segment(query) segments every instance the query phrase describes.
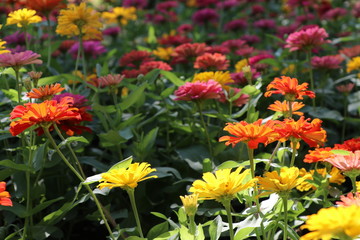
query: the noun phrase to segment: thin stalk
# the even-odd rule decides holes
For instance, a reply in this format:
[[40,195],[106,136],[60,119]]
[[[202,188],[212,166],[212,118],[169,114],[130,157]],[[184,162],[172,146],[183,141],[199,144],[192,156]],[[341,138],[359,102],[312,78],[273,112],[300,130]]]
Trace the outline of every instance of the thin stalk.
[[21,104],[21,100],[22,86],[20,82],[19,71],[19,69],[17,68],[13,68],[15,72],[15,78],[17,87],[16,85],[16,87],[18,91],[18,103]]
[[296,142],[292,142],[292,154],[290,163],[290,167],[293,167],[295,162],[295,158],[297,153],[296,145],[298,144]]
[[292,118],[293,111],[292,106],[292,102],[294,101],[288,101],[289,111],[289,117],[287,118]]
[[141,221],[140,223],[139,215],[137,209],[135,198],[134,189],[128,189],[127,192],[129,196],[132,208],[132,209],[134,213],[135,218],[138,230],[141,238],[144,238],[143,231],[142,233]]
[[225,208],[227,215],[229,226],[229,230],[230,240],[234,240],[234,232],[232,218],[231,212],[230,201],[225,201],[222,203]]
[[284,230],[283,239],[286,240],[287,240],[288,233],[287,229],[288,225],[288,209],[287,200],[287,196],[286,194],[283,198],[282,196],[284,211]]
[[[77,171],[70,163],[58,147],[54,140],[49,131],[49,128],[45,127],[43,127],[44,132],[49,141],[52,145],[60,157],[69,168],[76,176],[82,183],[85,180]],[[89,186],[90,185],[84,184],[85,187],[88,191],[91,196],[94,200],[97,206],[99,212],[102,218],[111,238],[111,239],[116,240],[105,216],[101,205],[98,199]]]
[[348,115],[348,111],[347,109],[348,105],[348,101],[347,94],[344,94],[344,114],[343,112],[344,117],[342,126],[341,141],[343,142],[345,138],[346,126],[346,119]]
[[275,156],[275,155],[279,148],[281,143],[282,142],[278,141],[277,144],[274,149],[270,157],[268,162],[267,163],[265,167],[265,168],[266,173],[269,169],[271,165],[272,161]]
[[210,151],[210,155],[213,159],[213,153],[211,145],[210,137],[208,132],[206,123],[205,123],[202,111],[201,104],[199,101],[195,101],[200,117],[200,120],[205,133],[208,145],[209,153]]
[[50,18],[50,14],[47,14],[47,18],[46,16],[48,27],[48,50],[47,67],[49,68],[51,64],[51,54],[52,50],[51,45],[51,41],[52,31]]
[[351,181],[354,194],[355,193],[357,192],[356,180],[356,176],[354,175],[352,175],[348,177],[352,180]]
[[195,219],[194,221],[195,216],[193,215],[191,216],[189,216],[189,230],[190,234],[192,234],[194,238],[193,239],[195,240],[196,238],[195,233],[196,235],[196,228]]
[[[306,55],[307,61],[309,65],[309,71],[310,83],[311,91],[315,91],[313,75],[313,70],[311,64],[311,50],[310,50],[306,52]],[[315,98],[312,98],[312,103],[314,109],[315,107]]]
[[85,82],[87,82],[87,70],[86,63],[85,54],[84,50],[82,36],[79,40],[79,49],[81,53],[82,64],[84,79]]
[[250,161],[251,177],[254,178],[255,178],[255,170],[254,155],[254,149],[252,149],[248,147],[247,146],[249,161]]

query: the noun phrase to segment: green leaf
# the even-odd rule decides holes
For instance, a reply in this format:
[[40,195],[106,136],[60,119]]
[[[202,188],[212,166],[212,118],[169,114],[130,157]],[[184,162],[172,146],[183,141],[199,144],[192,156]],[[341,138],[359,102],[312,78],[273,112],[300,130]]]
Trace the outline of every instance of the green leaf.
[[157,135],[159,128],[157,127],[153,129],[145,136],[145,137],[141,143],[143,150],[147,152],[151,151],[151,150],[153,147],[154,146]]
[[205,237],[202,225],[200,223],[197,227],[196,238],[196,240],[205,240]]
[[76,141],[78,142],[82,142],[88,144],[89,142],[85,137],[81,136],[72,136],[67,138],[58,145],[59,149],[60,148],[65,145],[69,144]]
[[151,214],[162,219],[167,220],[168,219],[164,214],[157,212],[150,212]]
[[329,151],[335,154],[346,155],[350,155],[351,152],[350,151],[342,150],[338,150],[334,149],[334,150]]
[[54,226],[46,225],[36,225],[31,228],[31,233],[32,231],[33,237],[34,239],[39,240],[48,239],[49,237],[49,236],[58,231],[59,232],[61,232],[62,231],[58,228]]
[[240,229],[235,235],[234,240],[241,240],[249,238],[249,236],[251,233],[255,228],[256,227],[247,227]]
[[222,220],[220,215],[219,215],[212,221],[209,227],[209,232],[210,240],[218,240],[220,238],[222,230],[223,224]]
[[32,161],[32,166],[34,169],[34,171],[36,171],[40,170],[43,166],[45,162],[45,151],[47,148],[47,143],[43,143],[45,144],[41,144],[35,151]]
[[120,136],[119,132],[114,130],[111,130],[105,133],[102,133],[98,135],[100,139],[100,145],[103,147],[110,147],[117,146],[122,143],[125,143],[127,140],[121,136]]
[[35,170],[27,165],[23,164],[19,164],[12,162],[14,161],[8,160],[4,160],[0,161],[0,166],[5,166],[5,167],[17,170],[24,171],[35,172],[33,171]]
[[147,240],[147,238],[143,238],[136,236],[131,236],[125,239],[128,240]]
[[254,85],[249,85],[245,86],[243,89],[242,87],[241,93],[251,95],[249,96],[254,96],[260,93],[260,89],[259,91]]
[[12,207],[8,206],[4,206],[0,205],[0,210],[5,210],[9,211],[13,213],[19,217],[21,218],[25,218],[27,214],[26,211],[26,207],[14,201],[13,200],[13,205]]
[[185,83],[184,81],[179,78],[172,72],[167,71],[163,70],[161,70],[160,73],[170,81],[174,84],[179,87],[180,86],[184,85]]
[[191,234],[190,233],[188,228],[186,228],[183,224],[180,229],[180,239],[182,240],[186,240],[193,239],[193,235]]
[[161,92],[160,96],[164,98],[166,98],[170,96],[175,90],[177,88],[174,86],[172,86],[165,89],[165,90]]
[[153,239],[156,240],[174,240],[178,239],[179,229],[174,229],[174,230],[164,233],[159,236]]
[[164,222],[159,224],[158,224],[151,228],[148,233],[147,236],[148,239],[151,240],[159,236],[169,230],[169,226],[168,222]]
[[152,70],[144,76],[144,80],[148,83],[150,84],[154,84],[157,78],[158,80],[160,73],[160,69],[154,69]]
[[38,204],[32,209],[31,208],[31,212],[26,215],[30,216],[33,215],[41,211],[46,208],[52,204],[61,200],[65,198],[63,197],[58,197],[58,198],[43,202]]
[[5,95],[8,98],[12,101],[14,102],[18,102],[18,91],[17,91],[14,89],[1,89],[1,90]]
[[[301,237],[292,229],[292,227],[288,225],[287,227],[288,237],[289,237],[293,240],[297,240]],[[284,222],[280,221],[278,223],[281,229],[284,231],[285,227],[285,226]]]
[[240,166],[241,164],[235,161],[229,160],[231,161],[227,161],[221,164],[217,167],[217,169],[221,169],[234,168]]
[[143,98],[143,93],[146,87],[147,87],[147,83],[145,83],[143,84],[135,90],[129,95],[124,99],[123,98],[122,103],[119,104],[120,107],[123,111],[127,109],[137,102],[142,96]]
[[125,168],[129,167],[129,166],[132,162],[133,161],[133,157],[131,156],[123,160],[118,163],[117,163],[111,167],[108,171],[115,169]]
[[41,86],[51,84],[58,82],[61,82],[64,78],[64,76],[62,75],[54,75],[56,76],[52,76],[41,78],[38,80],[38,86]]

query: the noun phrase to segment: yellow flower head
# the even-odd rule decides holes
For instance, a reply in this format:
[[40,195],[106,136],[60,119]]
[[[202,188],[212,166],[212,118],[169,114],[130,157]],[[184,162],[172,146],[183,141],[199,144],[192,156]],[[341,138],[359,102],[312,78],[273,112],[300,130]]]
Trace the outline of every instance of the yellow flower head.
[[203,173],[203,180],[197,180],[193,182],[192,186],[188,191],[199,195],[199,200],[209,200],[213,199],[219,202],[226,202],[232,200],[238,192],[249,188],[253,186],[257,180],[255,179],[245,180],[248,176],[250,174],[250,170],[245,170],[244,172],[240,173],[243,168],[239,167],[233,172],[231,172],[231,169],[223,169],[217,170],[214,174],[210,172]]
[[347,71],[348,73],[355,70],[360,70],[360,57],[355,57],[351,59],[347,64]]
[[6,51],[4,44],[6,44],[6,41],[2,41],[0,38],[0,54],[6,53],[11,51],[7,50]]
[[128,24],[128,21],[131,20],[137,20],[136,9],[135,7],[116,7],[114,8],[113,8],[112,12],[106,12],[102,13],[102,17],[108,24],[115,23],[116,23],[123,26]]
[[7,20],[7,25],[17,24],[17,27],[25,27],[30,24],[33,23],[37,23],[42,21],[42,19],[40,16],[36,15],[36,11],[30,9],[24,8],[9,13]]
[[193,216],[196,214],[198,203],[198,194],[190,194],[192,195],[180,196],[180,198],[183,204],[185,211],[185,213],[189,216]]
[[78,6],[73,4],[68,5],[68,9],[62,9],[58,18],[58,25],[56,29],[56,33],[61,35],[72,36],[79,36],[81,33],[84,37],[84,39],[88,39],[92,38],[92,39],[101,37],[101,32],[98,30],[102,27],[102,23],[100,21],[100,13],[96,12],[93,8],[89,7],[88,8],[84,2]]
[[329,240],[335,237],[341,239],[346,239],[353,238],[360,235],[360,207],[355,205],[354,206],[344,207],[343,206],[320,209],[317,214],[310,215],[307,220],[305,225],[301,226],[301,229],[307,229],[311,232],[301,237],[300,240]]
[[296,71],[295,70],[296,65],[295,64],[291,64],[282,70],[281,71],[281,75],[287,75],[292,74]]
[[119,187],[125,190],[133,189],[138,186],[138,182],[146,180],[152,178],[157,178],[157,175],[146,176],[152,172],[156,171],[156,169],[150,168],[150,164],[144,162],[142,163],[136,163],[130,164],[129,168],[123,168],[113,169],[105,173],[101,174],[102,179],[98,181],[101,182],[97,187],[100,189],[107,187],[111,189],[115,187]]
[[173,53],[173,49],[175,48],[171,47],[165,47],[167,48],[160,47],[156,48],[158,49],[153,50],[153,52],[152,53],[159,58],[163,60],[167,60],[166,61],[171,59],[171,54]]
[[210,80],[213,80],[217,82],[221,85],[223,89],[228,90],[230,89],[230,86],[227,85],[235,82],[234,81],[231,77],[229,72],[217,71],[215,72],[204,72],[196,74],[195,75],[192,81],[193,82],[199,81],[202,82],[206,82]]
[[300,175],[300,170],[296,167],[287,168],[289,167],[284,167],[280,169],[280,174],[276,171],[264,173],[264,177],[258,177],[259,181],[259,187],[260,189],[270,193],[277,193],[282,194],[282,193],[286,194],[292,189],[296,187],[303,182],[308,179],[312,179],[310,174],[306,174],[303,176]]
[[235,72],[242,72],[243,67],[248,66],[249,64],[247,59],[245,59],[238,61],[235,65]]

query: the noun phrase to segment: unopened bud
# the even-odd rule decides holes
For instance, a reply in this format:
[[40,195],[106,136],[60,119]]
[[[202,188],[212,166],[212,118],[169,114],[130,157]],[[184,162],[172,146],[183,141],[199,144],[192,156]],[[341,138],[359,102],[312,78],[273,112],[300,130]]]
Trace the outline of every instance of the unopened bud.
[[23,81],[24,86],[27,91],[30,92],[32,89],[32,82],[30,78],[25,78]]

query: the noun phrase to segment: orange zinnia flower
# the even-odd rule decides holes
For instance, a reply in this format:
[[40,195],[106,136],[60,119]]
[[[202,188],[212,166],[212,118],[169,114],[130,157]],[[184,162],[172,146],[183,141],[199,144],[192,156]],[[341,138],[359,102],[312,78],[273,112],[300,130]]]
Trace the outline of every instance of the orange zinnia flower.
[[[285,95],[285,99],[289,101],[293,101],[296,99],[303,99],[303,96],[306,95],[310,97],[310,98],[314,98],[316,94],[312,91],[305,90],[308,88],[308,83],[303,83],[299,85],[297,80],[296,78],[292,78],[285,76],[281,76],[281,78],[275,78],[267,87],[267,92],[265,92],[264,96],[267,97],[271,96],[273,94],[280,94]],[[275,89],[276,90],[271,90],[271,89]]]
[[27,97],[32,98],[40,99],[45,100],[50,100],[55,94],[60,92],[64,90],[66,88],[62,88],[61,85],[62,84],[57,83],[56,84],[46,85],[44,87],[34,88],[29,92],[27,93]]
[[320,119],[315,119],[310,122],[307,122],[311,119],[306,119],[302,116],[297,122],[293,119],[284,119],[284,122],[278,121],[276,122],[279,123],[275,125],[275,129],[281,136],[281,141],[289,140],[293,143],[297,143],[301,140],[303,140],[311,147],[316,147],[324,145],[326,138],[326,131],[320,127],[322,122]]
[[13,205],[11,199],[10,200],[10,195],[8,191],[4,191],[6,190],[6,183],[4,182],[0,182],[0,205],[5,206],[11,206]]
[[305,155],[304,162],[308,163],[312,163],[316,162],[323,161],[328,158],[334,155],[335,154],[330,151],[334,149],[330,147],[326,147],[324,148],[317,148],[314,150],[310,150],[308,154]]
[[[286,101],[281,102],[277,100],[267,108],[270,110],[272,110],[277,112],[281,112],[284,116],[285,117],[289,117],[289,102],[285,100]],[[292,114],[300,116],[304,115],[303,114],[302,112],[297,112],[297,110],[298,110],[305,106],[303,103],[297,102],[291,102],[292,106]]]
[[59,124],[59,121],[64,120],[71,120],[69,119],[78,120],[82,118],[78,111],[78,108],[70,107],[73,103],[73,98],[69,97],[64,97],[59,104],[56,100],[45,101],[41,103],[28,103],[24,105],[20,105],[16,106],[10,114],[10,119],[20,118],[18,120],[11,122],[10,127],[10,133],[15,136],[21,133],[28,128],[35,125],[39,125],[41,127],[50,127],[54,123]]
[[234,136],[224,136],[219,139],[219,141],[228,141],[224,144],[228,145],[232,144],[233,148],[238,142],[243,142],[247,143],[247,144],[250,149],[254,149],[258,148],[259,143],[267,144],[277,140],[280,135],[272,129],[273,121],[269,121],[262,125],[262,118],[253,123],[248,123],[244,121],[239,122],[235,123],[227,123],[227,126],[223,130],[227,131]]

